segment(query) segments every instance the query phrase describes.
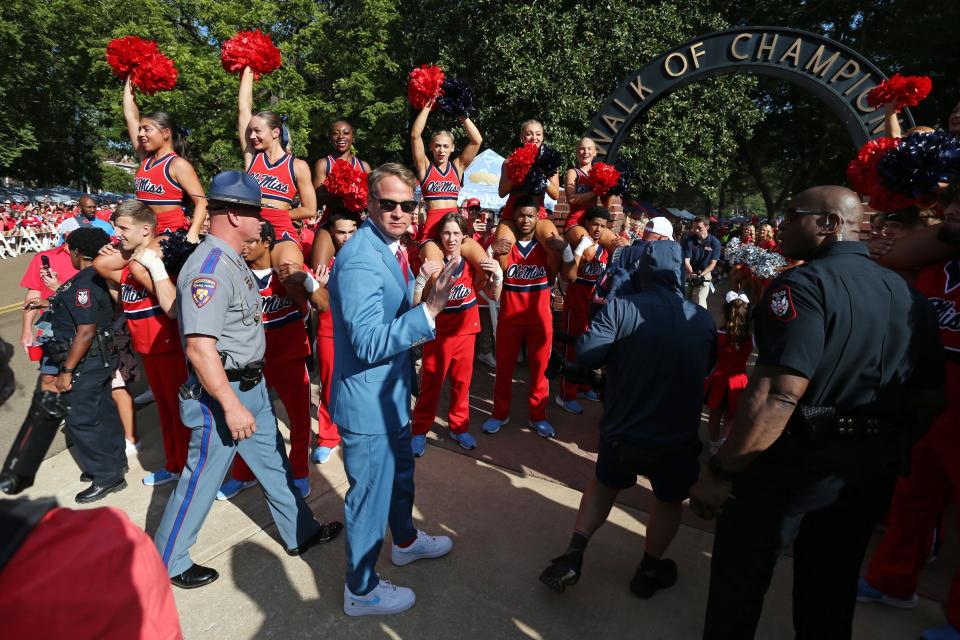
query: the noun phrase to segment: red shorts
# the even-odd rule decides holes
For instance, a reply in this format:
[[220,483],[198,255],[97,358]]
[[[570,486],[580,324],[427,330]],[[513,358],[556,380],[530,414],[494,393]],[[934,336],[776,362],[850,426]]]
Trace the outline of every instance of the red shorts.
[[269,208],[261,208],[261,217],[266,221],[270,222],[274,228],[276,236],[276,242],[287,241],[291,241],[296,243],[300,246],[300,237],[299,233],[294,226],[289,214],[289,210]]
[[[516,198],[516,194],[511,193],[505,205],[501,210],[500,215],[500,220],[512,220],[513,216],[512,216],[514,205],[514,201]],[[542,219],[549,217],[542,203],[541,202],[539,209],[539,218]]]
[[418,225],[416,239],[419,246],[426,242],[432,240],[439,243],[439,236],[440,232],[439,225],[440,221],[447,213],[458,212],[458,207],[451,207],[447,208],[428,209],[426,220],[422,225]]
[[587,209],[579,209],[575,210],[571,210],[568,214],[564,222],[563,233],[565,233],[574,227],[579,225],[582,226],[582,217],[586,210]]
[[172,210],[156,213],[156,234],[171,232],[189,228],[189,222],[182,207]]

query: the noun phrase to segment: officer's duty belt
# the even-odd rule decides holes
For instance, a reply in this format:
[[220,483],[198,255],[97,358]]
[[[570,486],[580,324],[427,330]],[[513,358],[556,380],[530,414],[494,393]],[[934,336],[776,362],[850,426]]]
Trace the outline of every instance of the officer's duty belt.
[[807,434],[819,437],[827,436],[848,438],[853,437],[880,437],[901,435],[907,426],[906,417],[898,415],[878,415],[874,413],[859,413],[853,414],[839,413],[836,407],[829,406],[799,405],[787,426],[787,433],[794,435],[802,435]]

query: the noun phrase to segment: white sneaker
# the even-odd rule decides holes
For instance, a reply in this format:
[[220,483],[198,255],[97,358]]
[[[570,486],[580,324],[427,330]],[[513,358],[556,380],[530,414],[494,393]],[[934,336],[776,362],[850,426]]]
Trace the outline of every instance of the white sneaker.
[[125,440],[125,454],[129,456],[137,454],[141,447],[141,443],[139,442],[134,443],[129,440]]
[[386,580],[380,579],[378,585],[368,594],[361,596],[354,595],[345,584],[344,589],[344,602],[343,609],[345,614],[351,616],[386,615],[400,613],[409,609],[414,605],[416,599],[413,589],[397,586]]
[[393,543],[391,553],[391,561],[398,566],[403,566],[423,558],[439,558],[449,553],[452,548],[452,540],[447,536],[431,536],[422,531],[417,530],[417,538],[409,547],[402,548]]

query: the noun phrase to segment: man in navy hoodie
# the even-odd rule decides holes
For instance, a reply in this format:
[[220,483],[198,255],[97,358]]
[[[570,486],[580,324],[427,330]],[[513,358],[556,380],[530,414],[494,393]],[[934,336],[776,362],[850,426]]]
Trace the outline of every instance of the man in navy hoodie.
[[578,363],[588,367],[606,366],[607,381],[596,470],[581,499],[570,547],[539,576],[541,581],[560,592],[579,580],[585,548],[591,535],[605,522],[620,490],[632,487],[640,474],[650,479],[655,499],[647,528],[645,553],[629,588],[640,598],[649,598],[659,589],[671,587],[678,577],[676,563],[663,557],[679,528],[682,504],[699,475],[699,429],[703,382],[716,360],[716,326],[708,311],[683,298],[683,260],[681,246],[671,240],[646,243],[637,270],[625,278],[592,320],[586,333],[576,343]]

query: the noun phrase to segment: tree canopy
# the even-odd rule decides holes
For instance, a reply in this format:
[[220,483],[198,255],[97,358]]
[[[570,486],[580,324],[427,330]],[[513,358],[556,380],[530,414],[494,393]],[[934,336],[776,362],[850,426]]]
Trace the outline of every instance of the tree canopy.
[[[950,26],[960,22],[960,5],[921,6],[918,0],[813,2],[751,1],[688,6],[662,0],[640,3],[623,0],[554,1],[448,0],[144,0],[7,0],[0,10],[0,174],[37,184],[80,183],[100,187],[118,184],[118,175],[103,168],[102,159],[131,154],[120,108],[121,80],[112,75],[103,55],[110,39],[131,34],[153,39],[176,63],[180,74],[174,91],[137,97],[142,112],[164,109],[190,131],[192,158],[202,179],[242,163],[235,130],[237,78],[221,69],[219,45],[239,30],[258,28],[270,35],[283,53],[283,67],[255,84],[255,107],[287,114],[296,154],[311,161],[327,152],[328,125],[342,117],[355,124],[358,155],[374,163],[390,160],[409,162],[408,129],[414,116],[406,100],[406,74],[418,64],[436,63],[473,87],[480,109],[476,120],[488,146],[505,155],[517,145],[518,123],[533,117],[544,123],[548,141],[572,160],[573,147],[608,94],[629,73],[664,50],[701,33],[746,24],[782,24],[822,33],[860,50],[887,72],[926,73],[934,78],[934,95],[916,111],[918,122],[941,124],[956,98],[960,56],[952,45]],[[839,182],[850,147],[833,117],[812,98],[780,83],[747,77],[724,77],[691,85],[661,101],[644,117],[621,152],[639,168],[639,196],[709,208],[735,202],[761,202],[772,213],[793,190],[815,181]],[[428,127],[455,129],[456,124],[434,114]]]

